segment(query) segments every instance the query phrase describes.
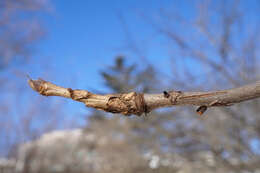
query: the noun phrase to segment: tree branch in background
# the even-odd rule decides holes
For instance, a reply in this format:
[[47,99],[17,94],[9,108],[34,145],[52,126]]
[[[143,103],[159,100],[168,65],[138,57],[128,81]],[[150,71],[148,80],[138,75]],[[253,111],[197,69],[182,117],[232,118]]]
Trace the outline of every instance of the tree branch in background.
[[172,91],[165,91],[159,94],[146,94],[133,92],[120,94],[114,94],[100,95],[94,94],[85,90],[73,90],[70,88],[64,88],[51,83],[41,79],[35,80],[29,79],[28,82],[32,89],[45,96],[59,96],[63,97],[70,98],[76,101],[83,102],[86,106],[112,113],[120,113],[125,115],[129,115],[134,114],[140,116],[144,113],[147,113],[154,109],[162,107],[168,107],[176,105],[191,105],[200,106],[197,110],[198,115],[204,113],[207,107],[218,106],[229,106],[233,104],[260,97],[260,81],[258,81],[253,84],[246,85],[242,87],[225,90],[218,91],[202,92],[194,92]]

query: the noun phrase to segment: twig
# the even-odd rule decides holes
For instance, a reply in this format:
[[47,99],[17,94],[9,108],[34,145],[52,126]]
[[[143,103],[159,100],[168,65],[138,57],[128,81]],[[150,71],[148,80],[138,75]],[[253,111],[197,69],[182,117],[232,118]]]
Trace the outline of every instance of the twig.
[[[35,80],[29,79],[28,82],[32,89],[45,96],[59,96],[63,97],[70,98],[76,101],[83,102],[86,106],[113,113],[120,113],[125,115],[129,115],[134,114],[140,116],[144,113],[147,113],[157,108],[163,107],[167,107],[181,105],[192,105],[201,107],[206,108],[214,106],[229,106],[241,102],[248,100],[254,99],[260,97],[260,81],[258,81],[253,84],[246,85],[242,87],[219,91],[201,92],[166,91],[159,94],[147,94],[132,92],[128,93],[100,95],[94,94],[85,90],[80,90],[68,88],[64,88],[51,83],[41,79]],[[199,110],[200,113],[202,113],[206,110],[203,111]]]

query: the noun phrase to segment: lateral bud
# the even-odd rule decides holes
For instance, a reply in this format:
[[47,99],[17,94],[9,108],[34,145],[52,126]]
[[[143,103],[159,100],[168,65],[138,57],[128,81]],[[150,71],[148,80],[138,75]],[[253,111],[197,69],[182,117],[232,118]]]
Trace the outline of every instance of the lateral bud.
[[207,106],[203,105],[204,106],[201,106],[196,110],[197,114],[201,115],[200,116],[207,110]]

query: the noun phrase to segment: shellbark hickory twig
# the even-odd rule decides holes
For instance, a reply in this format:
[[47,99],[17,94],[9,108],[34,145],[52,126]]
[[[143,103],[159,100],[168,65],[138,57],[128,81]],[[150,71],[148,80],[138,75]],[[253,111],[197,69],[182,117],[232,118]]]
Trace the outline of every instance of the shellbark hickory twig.
[[145,113],[145,114],[157,108],[174,106],[181,105],[188,105],[199,106],[197,113],[201,115],[205,112],[207,108],[214,106],[229,106],[241,102],[248,100],[255,99],[260,97],[260,81],[255,82],[255,83],[236,88],[225,90],[218,91],[200,92],[169,91],[164,91],[158,94],[150,94],[131,92],[130,93],[114,94],[98,95],[85,90],[74,89],[61,87],[56,85],[52,83],[41,79],[35,80],[29,79],[28,82],[32,89],[36,91],[40,94],[46,96],[57,96],[69,98],[79,102],[83,102],[86,106],[112,113],[120,113],[126,115],[132,115],[132,114],[140,116]]

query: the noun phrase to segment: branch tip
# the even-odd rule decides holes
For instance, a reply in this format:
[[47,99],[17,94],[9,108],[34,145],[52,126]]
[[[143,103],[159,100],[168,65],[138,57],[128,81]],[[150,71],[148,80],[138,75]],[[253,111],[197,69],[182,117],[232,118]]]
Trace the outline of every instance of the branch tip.
[[29,79],[27,80],[32,80],[29,74],[26,74],[26,77]]
[[35,80],[30,79],[29,78],[28,83],[33,90],[37,92],[40,92],[43,84],[45,81],[41,79]]

